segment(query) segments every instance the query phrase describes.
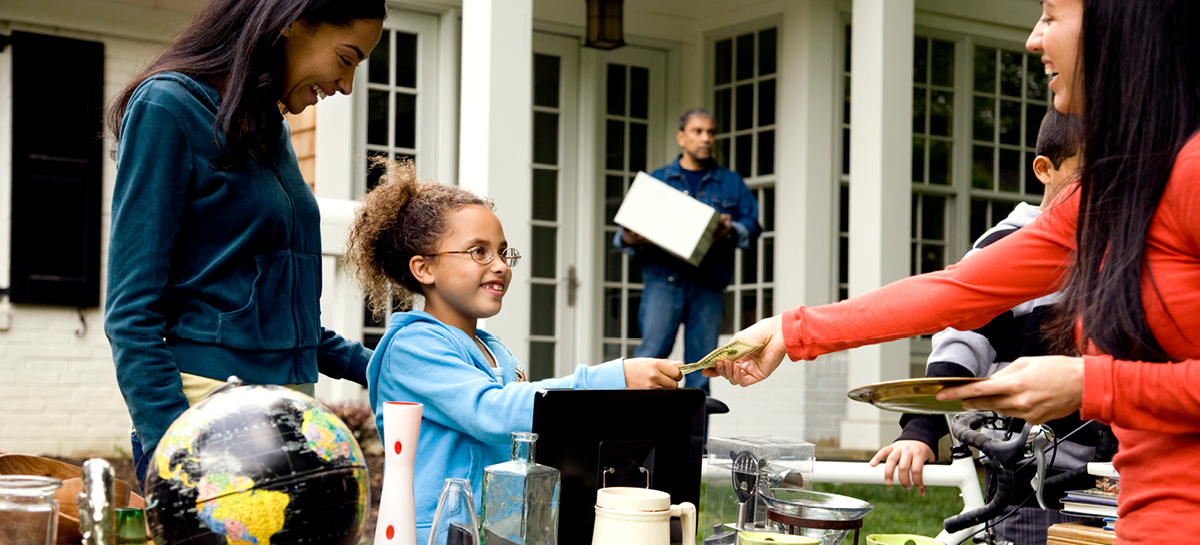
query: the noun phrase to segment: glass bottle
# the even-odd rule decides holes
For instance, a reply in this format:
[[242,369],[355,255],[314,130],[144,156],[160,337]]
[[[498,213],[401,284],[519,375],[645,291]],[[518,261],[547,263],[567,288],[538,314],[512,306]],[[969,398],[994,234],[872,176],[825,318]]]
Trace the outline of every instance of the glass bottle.
[[478,521],[470,481],[459,478],[447,478],[444,484],[433,519],[428,545],[482,545],[478,532]]
[[117,507],[115,511],[115,518],[117,539],[116,545],[147,545],[146,525],[144,512],[141,508],[129,507]]
[[0,476],[0,543],[15,543],[37,545],[53,545],[56,540],[59,503],[54,496],[56,491],[63,486],[61,480],[48,477],[15,475],[17,476]]
[[556,545],[558,524],[560,480],[560,472],[556,469],[534,463],[537,434],[524,432],[514,432],[512,436],[512,461],[489,466],[484,469],[483,499],[484,509],[482,526],[485,545]]

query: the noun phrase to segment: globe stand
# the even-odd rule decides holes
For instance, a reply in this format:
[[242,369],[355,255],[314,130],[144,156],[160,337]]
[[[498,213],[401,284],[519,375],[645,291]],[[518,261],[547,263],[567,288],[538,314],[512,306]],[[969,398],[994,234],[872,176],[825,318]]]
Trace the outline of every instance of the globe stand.
[[841,530],[843,531],[854,530],[854,545],[858,544],[860,530],[863,525],[863,519],[845,520],[841,521],[809,519],[791,516],[768,508],[767,516],[768,520],[779,523],[786,527],[789,535],[797,535],[800,529]]

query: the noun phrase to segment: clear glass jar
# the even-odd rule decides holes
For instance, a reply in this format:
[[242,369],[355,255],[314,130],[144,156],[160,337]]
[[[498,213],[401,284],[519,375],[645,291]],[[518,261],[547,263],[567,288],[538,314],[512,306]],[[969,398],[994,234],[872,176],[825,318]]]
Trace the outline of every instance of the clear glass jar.
[[458,478],[447,478],[444,483],[432,524],[428,545],[482,545],[478,532],[478,519],[469,480]]
[[53,545],[56,539],[59,504],[54,495],[57,490],[62,487],[62,480],[48,477],[15,475],[17,476],[0,476],[0,543],[40,544]]
[[148,537],[147,537],[144,511],[140,508],[130,507],[116,507],[115,512],[115,520],[117,540],[116,545],[147,545]]
[[512,461],[489,466],[484,469],[483,500],[484,513],[482,523],[484,543],[488,545],[556,545],[558,524],[560,481],[560,472],[556,469],[534,463],[537,434],[523,432],[512,433]]

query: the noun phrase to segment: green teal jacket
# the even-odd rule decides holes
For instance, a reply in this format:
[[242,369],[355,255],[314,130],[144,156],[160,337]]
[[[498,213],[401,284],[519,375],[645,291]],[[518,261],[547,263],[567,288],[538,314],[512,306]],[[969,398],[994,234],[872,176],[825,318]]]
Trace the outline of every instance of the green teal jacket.
[[319,373],[365,384],[365,368],[372,352],[321,327],[319,309],[323,278],[319,210],[311,189],[302,178],[285,121],[271,161],[249,161],[224,171],[213,168],[213,161],[223,157],[224,140],[213,133],[220,96],[213,87],[182,74],[169,72],[150,77],[135,89],[124,115],[117,153],[117,173],[113,196],[108,260],[105,330],[111,345],[118,382],[144,450],[150,452],[174,420],[190,406],[181,389],[180,372],[220,380],[236,375],[250,384],[299,384],[316,382]]

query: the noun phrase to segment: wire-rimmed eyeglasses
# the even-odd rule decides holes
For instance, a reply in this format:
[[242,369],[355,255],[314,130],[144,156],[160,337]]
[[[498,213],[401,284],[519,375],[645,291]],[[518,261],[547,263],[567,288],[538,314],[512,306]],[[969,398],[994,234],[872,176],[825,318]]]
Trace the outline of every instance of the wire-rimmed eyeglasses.
[[[447,254],[467,254],[476,262],[482,265],[488,265],[494,260],[497,254],[490,248],[477,246],[468,250],[452,251],[448,251],[429,253],[419,255],[426,256],[435,256]],[[513,268],[519,263],[522,256],[515,248],[509,247],[499,253],[508,267]]]

